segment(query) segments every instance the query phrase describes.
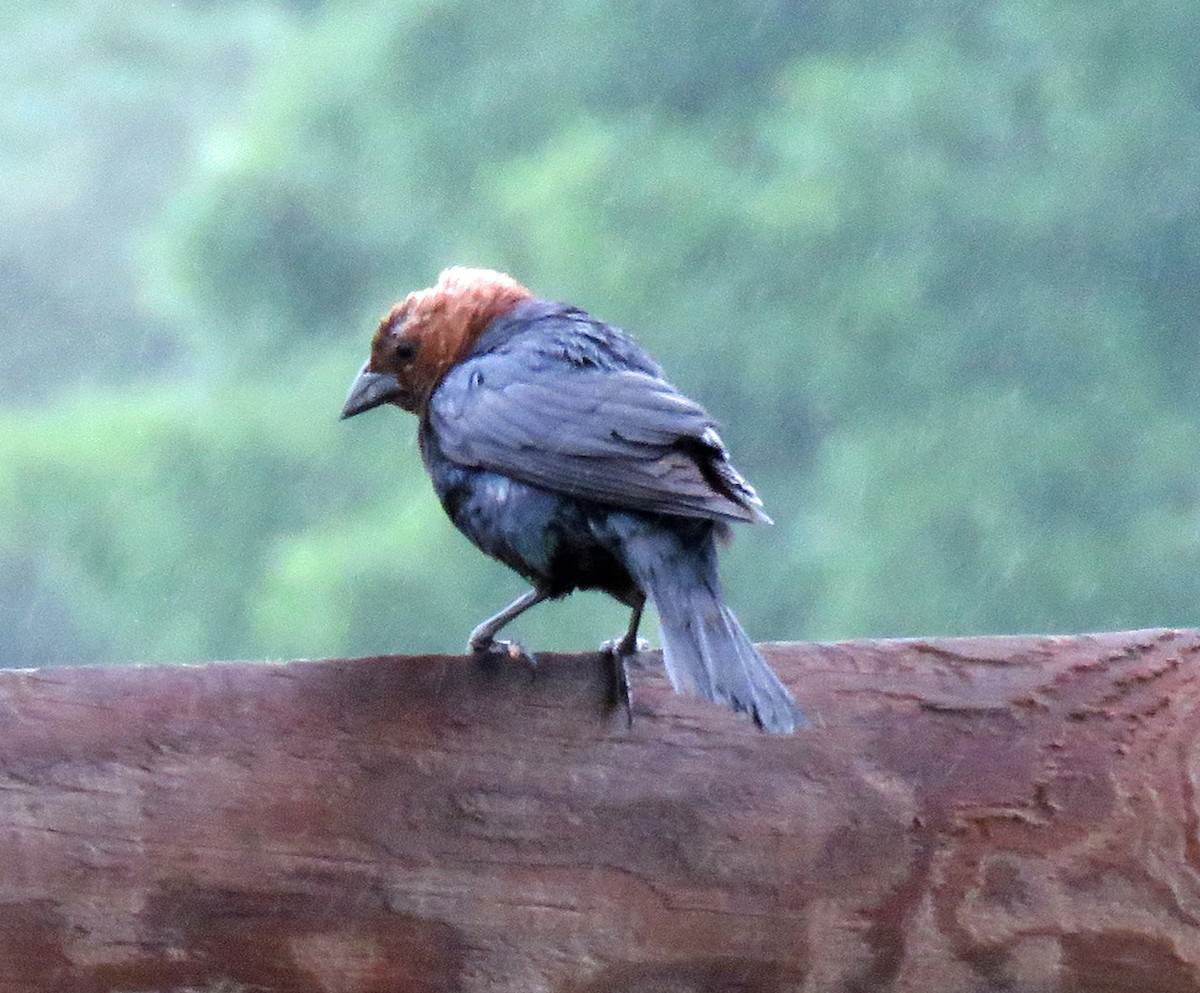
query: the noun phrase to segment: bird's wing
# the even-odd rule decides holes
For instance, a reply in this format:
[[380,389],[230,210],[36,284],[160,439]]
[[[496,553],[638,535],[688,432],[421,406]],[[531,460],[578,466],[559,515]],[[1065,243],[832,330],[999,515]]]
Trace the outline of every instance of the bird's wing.
[[752,487],[732,467],[721,439],[707,413],[660,378],[641,371],[585,367],[540,355],[493,352],[469,359],[452,369],[431,398],[429,418],[442,452],[458,463],[489,469],[555,491],[608,504],[659,513],[715,519],[768,520]]

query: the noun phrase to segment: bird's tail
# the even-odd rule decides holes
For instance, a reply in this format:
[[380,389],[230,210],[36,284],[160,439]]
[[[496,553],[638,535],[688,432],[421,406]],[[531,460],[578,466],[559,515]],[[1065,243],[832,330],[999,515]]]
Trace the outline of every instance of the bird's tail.
[[716,565],[716,550],[711,534],[696,545],[661,532],[627,546],[629,563],[636,579],[654,602],[659,618],[665,666],[675,690],[696,694],[750,715],[758,727],[773,733],[788,733],[807,723],[793,697],[752,644],[733,612],[723,603]]

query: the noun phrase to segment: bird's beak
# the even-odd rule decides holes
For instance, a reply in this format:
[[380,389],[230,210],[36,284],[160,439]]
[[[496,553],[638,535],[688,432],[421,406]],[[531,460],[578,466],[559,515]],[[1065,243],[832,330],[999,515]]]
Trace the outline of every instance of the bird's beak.
[[373,372],[364,365],[352,384],[339,419],[346,419],[396,399],[401,395],[401,386],[394,376]]

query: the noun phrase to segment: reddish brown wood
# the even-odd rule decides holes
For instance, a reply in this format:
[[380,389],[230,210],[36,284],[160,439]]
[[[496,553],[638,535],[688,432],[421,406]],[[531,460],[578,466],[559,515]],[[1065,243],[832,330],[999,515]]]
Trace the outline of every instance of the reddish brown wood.
[[0,673],[0,991],[270,991],[340,993],[435,991],[670,993],[753,991],[1200,991],[1200,753],[1197,721],[1199,632],[1153,631],[1065,638],[1013,638],[768,646],[768,657],[816,721],[794,737],[765,737],[732,713],[669,693],[653,655],[635,676],[634,726],[603,708],[605,686],[597,656],[545,656],[535,677],[518,661],[485,669],[467,658],[398,658],[141,668],[82,668]]

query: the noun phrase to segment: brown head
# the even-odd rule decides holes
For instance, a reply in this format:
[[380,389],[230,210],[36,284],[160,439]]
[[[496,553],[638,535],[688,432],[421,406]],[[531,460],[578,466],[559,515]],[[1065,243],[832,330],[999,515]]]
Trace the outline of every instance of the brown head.
[[455,267],[442,271],[435,286],[411,293],[401,302],[395,305],[381,321],[373,339],[369,359],[352,385],[341,415],[344,419],[385,403],[392,403],[419,414],[449,369],[465,356],[491,320],[510,311],[517,303],[532,296],[531,292],[507,275],[492,270]]

